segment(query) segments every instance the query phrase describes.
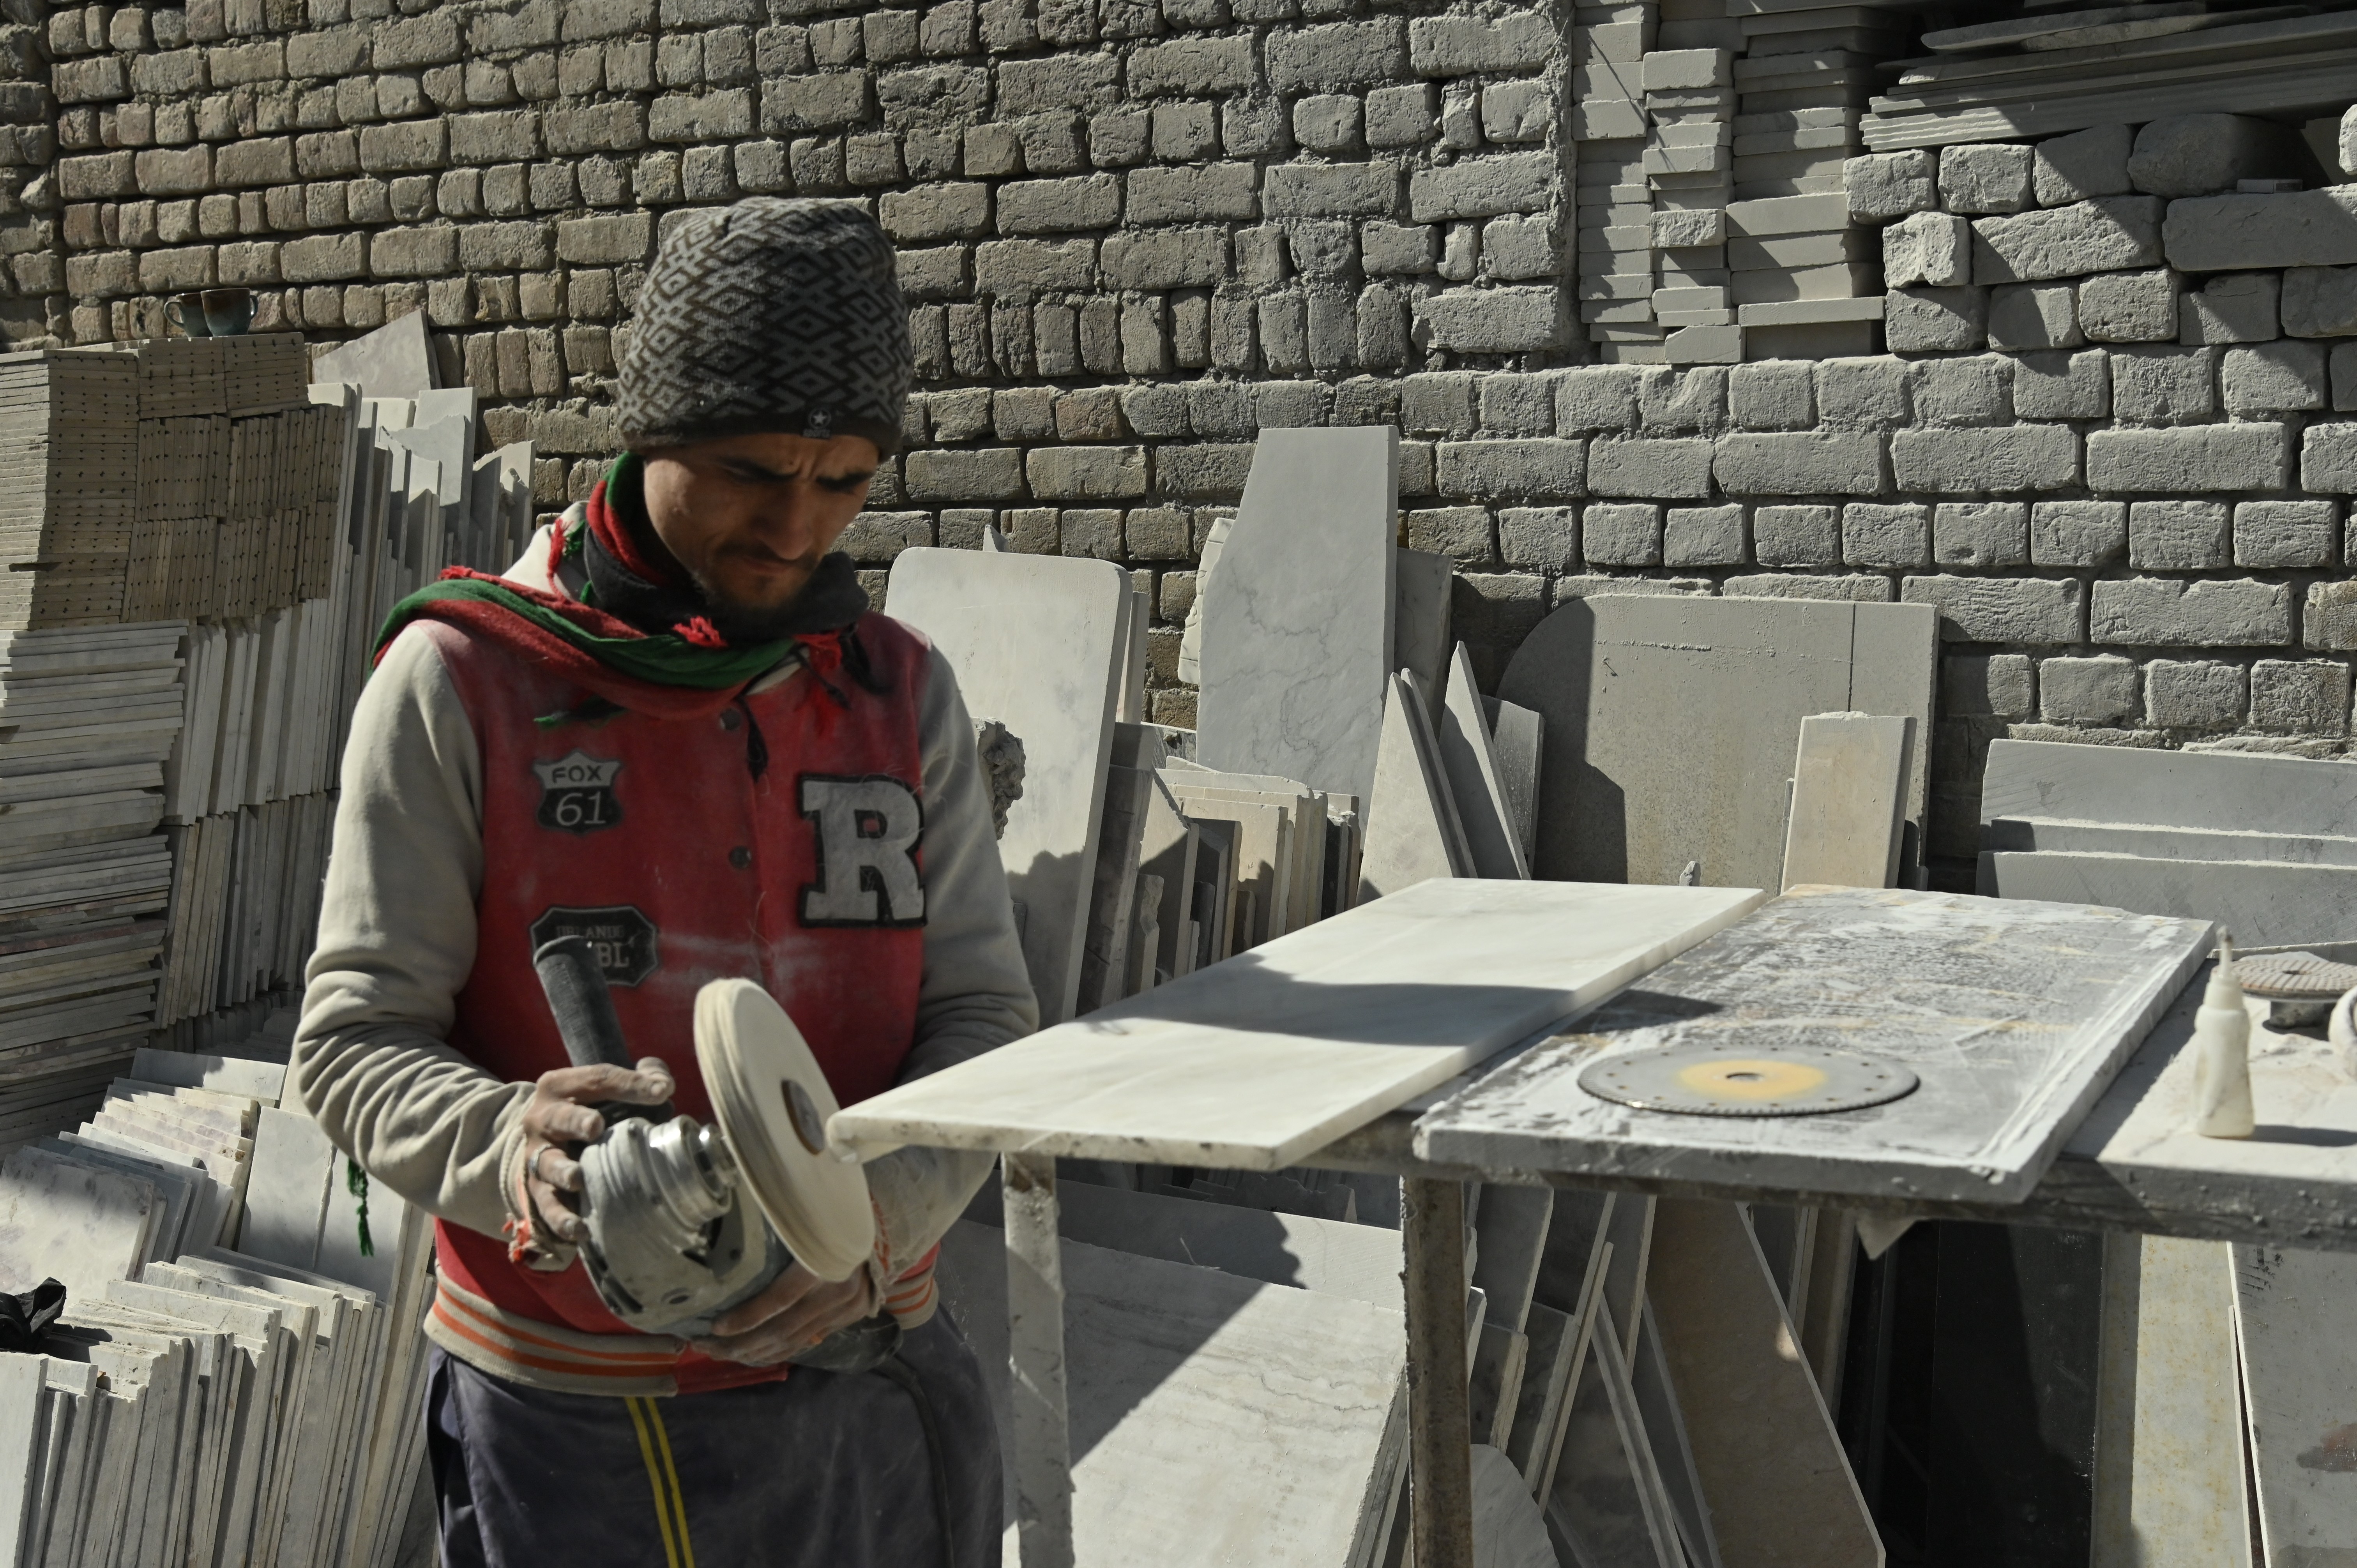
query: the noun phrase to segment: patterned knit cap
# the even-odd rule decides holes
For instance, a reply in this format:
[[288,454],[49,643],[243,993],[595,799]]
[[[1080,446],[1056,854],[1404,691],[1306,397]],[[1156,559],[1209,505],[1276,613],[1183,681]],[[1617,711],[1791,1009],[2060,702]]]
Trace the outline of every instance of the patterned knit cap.
[[841,434],[866,436],[888,456],[898,449],[913,364],[906,307],[896,280],[894,252],[872,215],[852,201],[762,197],[690,215],[671,229],[640,289],[635,323],[620,363],[619,410],[621,435],[638,451],[732,435],[779,432],[821,438]]

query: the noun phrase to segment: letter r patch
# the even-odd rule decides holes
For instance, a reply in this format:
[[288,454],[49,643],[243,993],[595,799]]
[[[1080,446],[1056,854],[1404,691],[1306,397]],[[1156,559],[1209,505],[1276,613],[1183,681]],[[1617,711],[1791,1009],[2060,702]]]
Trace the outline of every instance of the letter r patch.
[[802,888],[801,913],[803,925],[816,927],[868,926],[908,928],[924,923],[925,897],[915,854],[923,824],[922,806],[909,786],[887,775],[840,777],[804,775],[798,781],[798,810],[814,825],[817,880]]

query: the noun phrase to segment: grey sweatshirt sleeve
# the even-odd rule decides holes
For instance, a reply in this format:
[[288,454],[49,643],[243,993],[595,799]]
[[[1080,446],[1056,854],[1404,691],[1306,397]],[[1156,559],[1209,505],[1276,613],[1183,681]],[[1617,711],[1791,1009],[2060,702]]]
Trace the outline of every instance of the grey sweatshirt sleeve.
[[[509,1165],[522,1150],[521,1113],[531,1086],[500,1081],[444,1043],[476,952],[475,908],[482,875],[481,762],[471,725],[433,641],[436,629],[421,624],[403,632],[365,686],[347,750],[320,927],[292,1063],[297,1093],[332,1139],[388,1187],[441,1218],[493,1235],[511,1216]],[[928,916],[915,1043],[901,1078],[934,1071],[1032,1031],[1038,1016],[1017,942],[969,720],[945,661],[933,654],[919,714],[926,820],[920,845]],[[907,1267],[944,1233],[990,1168],[989,1156],[911,1148],[872,1163],[867,1173],[881,1230],[878,1263],[887,1273]]]
[[[941,1069],[1037,1030],[1039,1013],[1024,962],[991,818],[986,780],[977,757],[974,727],[946,659],[933,650],[920,713],[925,817],[920,852],[926,890],[926,936],[915,1045],[899,1075],[903,1082]],[[887,1273],[912,1264],[944,1234],[993,1167],[989,1154],[909,1146],[871,1162],[866,1168],[880,1230],[879,1263]]]

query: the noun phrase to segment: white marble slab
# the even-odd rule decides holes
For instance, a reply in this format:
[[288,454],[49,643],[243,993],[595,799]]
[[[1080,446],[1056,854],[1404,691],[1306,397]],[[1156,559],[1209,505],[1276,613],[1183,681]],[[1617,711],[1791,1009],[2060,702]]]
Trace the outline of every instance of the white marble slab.
[[1284,429],[1263,432],[1232,531],[1202,596],[1198,759],[1210,768],[1294,777],[1316,789],[1368,796],[1372,787],[1393,644],[1395,532],[1398,524],[1398,432],[1389,425],[1333,429]]
[[2251,1559],[2242,1402],[2235,1359],[2233,1250],[2226,1243],[2109,1231],[2104,1238],[2104,1303],[2096,1405],[2092,1562],[2101,1568],[2248,1568]]
[[310,374],[314,382],[351,382],[360,386],[362,397],[414,399],[439,385],[423,310],[414,310],[384,326],[329,351],[314,363]]
[[1358,895],[1361,903],[1393,894],[1429,879],[1474,876],[1474,865],[1420,684],[1405,671],[1393,677],[1384,708],[1381,748],[1369,808]]
[[[1612,1174],[1803,1191],[1993,1202],[2020,1201],[2043,1176],[2061,1144],[2179,993],[2211,943],[2207,924],[2092,908],[1910,891],[1798,887],[1727,932],[1672,962],[1563,1036],[1534,1048],[1419,1119],[1414,1146],[1425,1158],[1497,1168]],[[1915,1091],[1880,1105],[1827,1114],[1766,1117],[1704,1116],[1638,1110],[1588,1094],[1577,1079],[1596,1058],[1671,1046],[1739,1045],[1766,1056],[1783,1046],[1840,1048],[1894,1060],[1920,1075]]]
[[2357,1283],[2357,1259],[2344,1254],[2290,1251],[2261,1244],[2233,1246],[2236,1316],[2262,1541],[2267,1563],[2315,1568],[2357,1560],[2357,1348],[2346,1330],[2350,1302]]
[[106,1281],[135,1277],[149,1254],[154,1229],[164,1218],[165,1204],[152,1183],[27,1146],[14,1150],[0,1165],[0,1290],[22,1294],[51,1276],[65,1283],[71,1298],[102,1295]]
[[[1061,1247],[1076,1562],[1134,1568],[1351,1568],[1376,1555],[1393,1490],[1405,1415],[1404,1321],[1398,1313],[1351,1300],[1067,1241]],[[999,1230],[962,1221],[943,1240],[939,1276],[949,1314],[974,1348],[987,1381],[1004,1449],[1008,1447],[1010,1411],[1005,1242]],[[1015,1530],[1008,1527],[1005,1552],[1015,1561]]]
[[1274,1170],[1599,998],[1732,922],[1761,900],[1754,890],[1456,880],[1429,883],[1352,910],[1071,1024],[1047,1030],[838,1112],[830,1128],[837,1144],[874,1151],[910,1144]]
[[1411,671],[1429,702],[1437,702],[1444,688],[1452,640],[1451,597],[1455,562],[1442,553],[1401,548],[1395,552],[1394,619],[1391,669]]
[[1905,824],[1911,746],[1910,719],[1856,714],[1822,714],[1802,719],[1783,855],[1782,886],[1814,884],[1878,888],[1891,886],[1898,875]]
[[1501,768],[1466,645],[1458,643],[1447,671],[1446,691],[1437,722],[1438,749],[1470,857],[1473,875],[1494,878],[1528,877],[1531,870],[1523,850]]
[[968,711],[977,721],[998,720],[1024,743],[1027,767],[1023,796],[1010,807],[999,849],[1019,911],[1025,955],[1046,1025],[1072,1016],[1081,979],[1082,955],[1120,682],[1127,666],[1126,619],[1131,590],[1126,575],[1110,562],[920,548],[897,557],[888,580],[886,612],[921,631],[941,650],[956,676]]

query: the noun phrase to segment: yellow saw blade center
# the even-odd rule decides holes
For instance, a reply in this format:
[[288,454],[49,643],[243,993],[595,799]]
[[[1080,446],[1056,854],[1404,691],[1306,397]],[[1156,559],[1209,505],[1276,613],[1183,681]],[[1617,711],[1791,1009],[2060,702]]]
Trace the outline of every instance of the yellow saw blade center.
[[1784,1101],[1816,1089],[1827,1082],[1828,1074],[1820,1068],[1803,1063],[1765,1058],[1724,1058],[1688,1066],[1676,1073],[1676,1081],[1691,1090],[1729,1098],[1760,1101]]

